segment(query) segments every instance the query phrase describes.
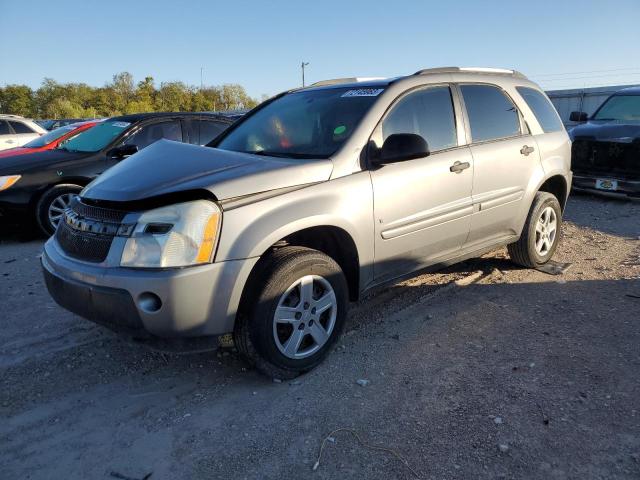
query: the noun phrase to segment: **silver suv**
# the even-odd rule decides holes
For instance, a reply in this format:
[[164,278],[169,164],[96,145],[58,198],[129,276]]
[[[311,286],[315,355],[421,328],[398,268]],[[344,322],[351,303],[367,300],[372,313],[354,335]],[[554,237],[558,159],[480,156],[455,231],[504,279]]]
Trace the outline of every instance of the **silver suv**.
[[258,106],[205,148],[162,140],[114,166],[84,189],[68,210],[55,235],[46,243],[42,261],[48,290],[59,304],[86,318],[132,336],[152,339],[199,338],[213,347],[215,337],[223,337],[267,375],[287,379],[318,366],[344,329],[348,304],[370,290],[423,270],[448,265],[507,244],[512,261],[530,268],[549,262],[558,244],[563,210],[571,184],[569,137],[553,107],[541,89],[516,71],[491,69],[437,68],[398,78],[373,80],[339,79],[284,93]]

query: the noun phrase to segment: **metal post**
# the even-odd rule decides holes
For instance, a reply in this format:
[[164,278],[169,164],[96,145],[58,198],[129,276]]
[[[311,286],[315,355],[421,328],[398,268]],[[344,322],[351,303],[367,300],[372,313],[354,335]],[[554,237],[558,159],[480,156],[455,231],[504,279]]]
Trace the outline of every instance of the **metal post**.
[[309,65],[309,62],[305,62],[303,61],[301,62],[302,78],[302,87],[305,87],[305,67]]

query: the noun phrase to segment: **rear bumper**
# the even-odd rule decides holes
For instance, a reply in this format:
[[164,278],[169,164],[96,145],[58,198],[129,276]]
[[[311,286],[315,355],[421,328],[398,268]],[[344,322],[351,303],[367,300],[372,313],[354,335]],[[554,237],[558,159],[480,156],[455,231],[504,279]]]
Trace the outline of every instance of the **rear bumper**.
[[53,238],[46,243],[42,258],[43,271],[47,287],[54,300],[63,307],[89,320],[126,335],[141,338],[150,337],[173,338],[219,335],[232,332],[243,287],[257,259],[236,260],[180,269],[148,270],[107,267],[75,260],[64,255]]
[[[612,176],[600,175],[596,174],[592,175],[582,173],[580,174],[574,174],[573,181],[573,189],[576,190],[600,194],[608,196],[630,198],[636,198],[640,199],[640,180],[634,180],[622,179]],[[617,188],[614,190],[609,190],[596,188],[596,182],[600,179],[615,180],[617,183]]]

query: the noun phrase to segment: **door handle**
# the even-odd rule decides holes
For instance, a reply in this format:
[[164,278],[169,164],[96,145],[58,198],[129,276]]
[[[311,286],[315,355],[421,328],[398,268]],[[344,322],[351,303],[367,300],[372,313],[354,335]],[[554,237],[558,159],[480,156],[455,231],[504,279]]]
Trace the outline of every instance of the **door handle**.
[[468,168],[470,168],[470,163],[468,162],[463,162],[457,161],[450,167],[450,171],[457,174],[462,173],[462,171]]
[[535,151],[534,147],[529,147],[531,146],[524,145],[520,151],[521,154],[527,156]]
[[11,144],[15,143],[15,141],[13,140],[7,140],[6,143]]

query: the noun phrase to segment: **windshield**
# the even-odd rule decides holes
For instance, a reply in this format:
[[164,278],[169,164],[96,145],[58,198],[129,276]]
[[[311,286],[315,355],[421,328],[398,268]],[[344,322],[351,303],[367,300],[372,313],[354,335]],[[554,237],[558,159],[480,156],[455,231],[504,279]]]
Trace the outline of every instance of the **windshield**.
[[78,135],[63,142],[56,148],[74,152],[97,152],[101,150],[111,143],[116,138],[126,130],[131,124],[127,122],[117,121],[105,121],[88,130],[84,131]]
[[249,117],[227,135],[215,146],[220,149],[293,158],[326,158],[334,154],[351,135],[361,119],[383,90],[382,88],[332,88],[327,89],[293,92],[275,100]]
[[609,98],[600,108],[593,117],[594,120],[607,120],[630,121],[640,121],[640,95],[616,95]]
[[33,148],[42,147],[47,145],[58,139],[64,135],[76,129],[77,127],[72,126],[68,126],[60,127],[48,133],[29,142],[24,145],[25,148]]

